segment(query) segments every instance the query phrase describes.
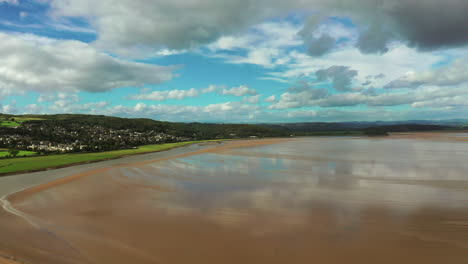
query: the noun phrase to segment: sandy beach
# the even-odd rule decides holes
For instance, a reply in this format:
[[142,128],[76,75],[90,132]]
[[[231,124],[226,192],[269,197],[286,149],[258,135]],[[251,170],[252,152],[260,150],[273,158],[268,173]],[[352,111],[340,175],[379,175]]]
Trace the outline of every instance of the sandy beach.
[[[380,139],[358,138],[279,139],[239,141],[216,145],[196,146],[181,149],[34,174],[11,176],[19,177],[16,185],[9,179],[9,190],[2,184],[2,209],[0,213],[0,263],[247,263],[466,263],[468,258],[468,179],[465,174],[468,169],[462,161],[467,159],[468,147],[462,136],[422,135],[412,134]],[[36,180],[40,175],[48,175],[48,179]]]

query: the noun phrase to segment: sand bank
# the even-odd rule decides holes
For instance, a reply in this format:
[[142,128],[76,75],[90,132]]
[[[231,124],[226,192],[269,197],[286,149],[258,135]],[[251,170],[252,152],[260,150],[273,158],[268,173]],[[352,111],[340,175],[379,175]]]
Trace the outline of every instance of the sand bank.
[[456,188],[468,180],[466,173],[468,168],[463,161],[468,158],[468,146],[454,142],[404,139],[400,140],[349,139],[324,138],[310,139],[237,142],[191,152],[119,163],[111,166],[95,167],[13,194],[7,198],[13,208],[25,216],[28,221],[9,212],[0,211],[0,251],[29,263],[143,263],[204,263],[256,263],[312,263],[405,263],[443,263],[460,264],[468,262],[468,193],[465,188]]

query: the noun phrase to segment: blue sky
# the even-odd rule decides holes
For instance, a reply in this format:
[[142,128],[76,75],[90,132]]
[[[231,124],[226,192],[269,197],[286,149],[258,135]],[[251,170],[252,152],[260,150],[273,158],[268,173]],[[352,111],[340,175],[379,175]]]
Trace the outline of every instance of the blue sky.
[[436,0],[390,1],[367,0],[357,1],[293,0],[287,3],[283,1],[241,0],[148,1],[144,0],[95,1],[87,0],[0,0],[0,112],[15,114],[89,113],[130,117],[146,117],[161,120],[191,122],[240,122],[245,123],[274,122],[356,121],[466,118],[468,102],[468,20],[463,12],[468,6],[464,0],[450,0],[442,4]]

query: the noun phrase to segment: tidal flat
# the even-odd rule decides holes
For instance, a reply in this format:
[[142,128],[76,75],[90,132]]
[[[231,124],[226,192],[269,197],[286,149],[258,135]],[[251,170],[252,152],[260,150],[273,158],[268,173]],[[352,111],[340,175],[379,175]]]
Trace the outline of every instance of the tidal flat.
[[0,212],[0,263],[126,263],[212,264],[312,263],[330,264],[347,263],[426,263],[468,263],[468,133],[406,133],[379,138],[357,137],[327,137],[238,141],[206,146],[197,146],[51,171],[0,178],[3,208]]

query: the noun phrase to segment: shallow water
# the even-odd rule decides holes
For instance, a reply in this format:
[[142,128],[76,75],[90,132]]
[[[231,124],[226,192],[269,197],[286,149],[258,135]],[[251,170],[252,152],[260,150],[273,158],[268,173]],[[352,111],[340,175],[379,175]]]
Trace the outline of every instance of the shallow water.
[[400,138],[329,138],[301,139],[260,146],[237,146],[216,148],[209,152],[138,165],[114,166],[68,183],[58,185],[12,199],[12,204],[40,226],[39,230],[4,212],[0,213],[0,235],[10,242],[0,241],[0,251],[34,263],[331,263],[468,263],[468,143],[455,140]]

